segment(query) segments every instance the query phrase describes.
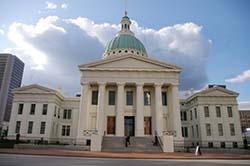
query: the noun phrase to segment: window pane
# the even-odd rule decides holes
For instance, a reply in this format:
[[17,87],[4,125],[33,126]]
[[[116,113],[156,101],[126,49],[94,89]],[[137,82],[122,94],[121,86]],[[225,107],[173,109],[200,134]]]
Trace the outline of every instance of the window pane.
[[227,107],[228,115],[228,117],[233,117],[232,108],[233,107]]
[[127,91],[126,94],[126,105],[133,105],[133,91]]
[[205,117],[209,117],[209,108],[210,107],[206,106],[204,108],[204,113]]
[[235,136],[235,133],[234,124],[231,123],[230,126],[230,130],[231,136]]
[[220,122],[220,124],[218,124],[218,130],[219,136],[223,136],[223,126]]
[[217,117],[221,117],[221,111],[220,107],[216,107],[216,115]]
[[115,91],[109,91],[109,105],[115,105]]
[[210,124],[206,124],[206,130],[207,136],[211,136],[211,125]]
[[46,122],[41,122],[40,130],[40,134],[44,134],[45,132]]
[[72,110],[68,110],[68,119],[71,119],[71,116]]
[[29,121],[28,125],[28,129],[27,133],[30,134],[32,133],[33,127],[33,121]]
[[18,113],[18,114],[22,114],[23,112],[23,107],[24,105],[23,104],[19,104]]
[[15,133],[19,133],[20,132],[21,122],[22,121],[18,121],[17,120],[16,125]]
[[151,97],[150,92],[146,91],[144,93],[144,105],[146,105],[146,106],[151,104]]
[[35,114],[35,109],[36,105],[35,104],[31,104],[30,114],[33,115]]
[[92,90],[92,105],[98,105],[98,91],[94,90],[93,92]]
[[167,93],[166,92],[162,92],[162,105],[165,106],[167,105]]
[[45,115],[47,114],[48,104],[43,104],[43,109],[42,114]]

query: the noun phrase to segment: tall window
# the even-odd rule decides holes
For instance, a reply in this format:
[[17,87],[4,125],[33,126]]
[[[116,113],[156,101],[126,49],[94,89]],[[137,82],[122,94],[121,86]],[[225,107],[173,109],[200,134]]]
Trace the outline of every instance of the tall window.
[[98,105],[98,91],[97,90],[93,90],[92,93],[92,105]]
[[40,134],[44,134],[45,133],[46,123],[47,122],[41,122],[40,130]]
[[190,110],[190,120],[192,120],[193,119],[192,110]]
[[115,91],[109,91],[109,105],[115,105]]
[[192,131],[192,135],[194,138],[194,126],[191,126]]
[[54,112],[54,117],[56,117],[57,109],[57,107],[55,105]]
[[126,94],[126,105],[133,105],[133,91],[127,91]]
[[197,123],[196,125],[196,132],[198,138],[199,136],[199,129]]
[[230,128],[230,132],[231,136],[235,136],[235,131],[234,124],[231,123],[229,124]]
[[48,104],[43,104],[42,116],[43,115],[47,115]]
[[70,136],[70,125],[63,125],[62,128],[62,136]]
[[227,107],[228,117],[233,117],[232,108],[233,107]]
[[63,113],[63,119],[71,119],[71,116],[72,110],[68,109],[65,109]]
[[197,110],[198,109],[194,108],[195,115],[195,119],[197,119]]
[[22,121],[16,121],[16,124],[15,133],[19,133],[20,132],[21,122]]
[[24,104],[19,104],[18,110],[18,114],[22,114],[23,112],[23,108]]
[[146,106],[151,105],[151,96],[149,91],[145,91],[144,94],[144,105]]
[[204,113],[205,117],[209,117],[209,107],[208,106],[204,106]]
[[166,92],[162,92],[162,105],[165,106],[167,105],[167,93]]
[[35,110],[36,104],[31,104],[30,114],[33,115],[35,114]]
[[221,117],[221,110],[219,106],[216,106],[216,115],[217,117]]
[[181,120],[183,121],[187,121],[187,112],[185,111],[181,111]]
[[28,129],[27,133],[30,134],[32,133],[33,127],[33,121],[29,121],[28,124]]
[[182,136],[184,137],[188,137],[188,127],[182,127]]
[[206,124],[206,132],[207,136],[211,136],[211,125],[210,124]]
[[223,126],[220,122],[218,125],[218,130],[219,136],[223,136]]

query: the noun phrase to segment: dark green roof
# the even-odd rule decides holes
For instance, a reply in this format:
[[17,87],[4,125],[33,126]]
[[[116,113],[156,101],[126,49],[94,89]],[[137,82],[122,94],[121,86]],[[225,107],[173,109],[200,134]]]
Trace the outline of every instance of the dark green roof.
[[143,52],[146,53],[146,50],[144,46],[137,38],[132,35],[126,34],[122,34],[120,35],[119,35],[110,41],[107,46],[105,52],[109,52],[115,49],[135,49]]

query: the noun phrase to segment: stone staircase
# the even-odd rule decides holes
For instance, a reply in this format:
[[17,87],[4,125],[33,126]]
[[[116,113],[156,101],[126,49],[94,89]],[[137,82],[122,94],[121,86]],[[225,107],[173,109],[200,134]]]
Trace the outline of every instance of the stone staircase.
[[132,144],[127,146],[129,147],[125,147],[125,137],[107,136],[105,136],[104,138],[103,136],[102,151],[107,152],[149,152],[153,153],[153,152],[157,153],[158,152],[162,152],[162,149],[159,147],[161,146],[153,146],[153,137],[149,136],[143,137],[130,137],[130,143]]

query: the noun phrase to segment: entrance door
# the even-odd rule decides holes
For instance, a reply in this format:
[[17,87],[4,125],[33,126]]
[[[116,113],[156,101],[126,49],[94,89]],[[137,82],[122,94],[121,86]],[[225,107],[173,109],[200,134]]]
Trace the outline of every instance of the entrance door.
[[151,135],[152,134],[151,131],[151,117],[144,117],[144,135]]
[[134,117],[132,116],[125,116],[124,119],[125,126],[124,124],[125,128],[125,132],[124,130],[125,133],[125,136],[134,136],[135,135],[134,132]]
[[107,119],[107,134],[115,134],[115,116],[108,116]]

